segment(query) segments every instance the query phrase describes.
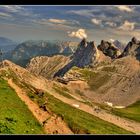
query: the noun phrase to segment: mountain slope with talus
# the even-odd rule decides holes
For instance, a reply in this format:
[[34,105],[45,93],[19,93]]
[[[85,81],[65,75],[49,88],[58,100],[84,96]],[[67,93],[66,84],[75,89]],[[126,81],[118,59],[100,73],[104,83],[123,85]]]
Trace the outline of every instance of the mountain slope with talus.
[[120,106],[124,106],[124,107],[134,103],[140,99],[139,89],[140,81],[140,63],[138,57],[139,59],[139,50],[140,46],[138,40],[137,42],[135,38],[133,38],[129,43],[124,50],[124,52],[118,56],[118,58],[107,61],[104,58],[104,61],[98,63],[92,67],[83,69],[76,67],[78,68],[73,68],[64,75],[65,80],[66,79],[82,79],[87,85],[84,90],[80,90],[85,94],[83,95],[87,97],[92,101],[97,102],[103,104],[107,102],[114,104],[112,105]]
[[[115,105],[120,106],[127,106],[135,102],[140,99],[139,90],[139,80],[140,82],[139,75],[140,67],[138,58],[139,54],[139,43],[134,37],[126,47],[122,53],[121,55],[119,52],[118,58],[111,58],[111,56],[106,56],[108,53],[105,56],[104,52],[105,51],[109,48],[109,46],[108,42],[102,41],[101,45],[100,43],[100,48],[104,48],[103,47],[105,44],[107,48],[102,49],[98,49],[93,42],[87,42],[86,40],[82,40],[79,46],[74,54],[70,57],[68,61],[61,59],[60,64],[56,64],[55,67],[58,65],[57,69],[54,69],[53,73],[50,75],[56,77],[54,76],[62,77],[67,81],[75,80],[83,79],[86,84],[85,90],[80,91],[92,101],[100,103],[110,102]],[[53,66],[49,65],[44,65],[42,62],[38,61],[38,65],[39,63],[43,68],[44,66],[44,75],[42,73],[42,72],[36,74],[40,75],[44,76],[49,72],[45,71],[45,68],[53,69]],[[32,69],[41,69],[38,67],[36,67],[36,65],[32,63],[32,66],[29,62],[30,69],[28,70],[32,72]],[[55,60],[54,58],[50,58],[50,60]],[[60,65],[64,62],[65,62],[64,65]],[[76,69],[72,68],[74,67],[78,67]],[[123,55],[127,53],[127,55]],[[36,73],[36,71],[33,72]],[[44,61],[45,63],[45,58]]]
[[85,94],[83,95],[87,97],[92,101],[97,102],[103,104],[107,102],[113,103],[113,105],[120,106],[127,106],[135,102],[140,99],[139,91],[140,77],[140,66],[139,62],[135,59],[130,57],[126,57],[126,58],[119,59],[114,61],[114,62],[107,64],[106,63],[102,63],[94,68],[91,69],[87,68],[82,69],[76,68],[71,69],[71,70],[64,75],[65,79],[70,79],[84,80],[84,82],[88,84],[87,85],[84,90],[80,90]]
[[52,79],[54,74],[57,72],[55,71],[57,71],[68,63],[70,62],[70,58],[62,55],[56,55],[51,57],[45,56],[39,56],[31,59],[26,68],[28,70],[32,73],[34,73],[34,74],[42,76],[48,79]]

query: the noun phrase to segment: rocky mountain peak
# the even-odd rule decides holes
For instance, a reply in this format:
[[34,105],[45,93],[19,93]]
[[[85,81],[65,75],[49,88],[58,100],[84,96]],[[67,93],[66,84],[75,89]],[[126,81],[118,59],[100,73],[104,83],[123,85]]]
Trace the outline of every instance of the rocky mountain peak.
[[140,41],[135,37],[133,37],[129,43],[128,43],[120,57],[123,57],[128,55],[135,56],[139,61],[140,59]]
[[84,39],[80,42],[79,46],[74,54],[73,53],[72,60],[74,64],[75,65],[79,67],[83,67],[92,63],[95,61],[97,55],[97,51],[98,51],[95,45],[94,41],[88,42],[87,43],[86,39]]
[[83,39],[79,44],[77,49],[73,55],[72,54],[71,60],[70,62],[57,72],[54,76],[54,77],[57,76],[62,76],[69,70],[74,66],[76,66],[82,68],[86,66],[92,66],[97,62],[99,55],[97,47],[95,45],[94,41],[88,42],[87,43],[86,39]]
[[120,48],[118,48],[112,43],[107,41],[101,40],[101,42],[99,46],[98,44],[98,49],[103,52],[106,56],[108,56],[112,58],[117,58],[121,53],[119,49]]
[[86,47],[87,45],[87,41],[84,37],[83,39],[80,43],[79,46]]
[[134,44],[138,44],[139,42],[136,37],[133,37],[131,40],[132,43]]

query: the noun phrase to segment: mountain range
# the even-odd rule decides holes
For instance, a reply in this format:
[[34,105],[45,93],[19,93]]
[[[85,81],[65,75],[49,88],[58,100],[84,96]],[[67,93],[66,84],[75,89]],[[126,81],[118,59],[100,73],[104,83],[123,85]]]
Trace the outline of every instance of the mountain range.
[[[100,44],[96,46],[94,41],[89,41],[86,39],[82,39],[80,43],[75,42],[49,41],[26,41],[16,46],[7,57],[10,60],[5,60],[0,63],[0,81],[3,85],[4,79],[9,85],[9,86],[1,87],[0,85],[0,90],[8,90],[10,86],[13,90],[26,105],[30,111],[40,124],[36,126],[40,126],[45,134],[133,134],[131,133],[140,134],[140,119],[139,117],[140,113],[139,109],[140,105],[140,85],[140,41],[134,37],[133,37],[126,46],[120,45],[119,41],[115,41],[116,44],[102,39]],[[11,112],[12,119],[6,119],[7,123],[3,124],[1,121],[0,123],[2,127],[1,131],[14,133],[19,130],[16,129],[20,120]],[[4,100],[11,100],[7,93],[7,97],[4,97]],[[33,132],[30,130],[24,130],[23,133]],[[8,123],[13,123],[12,127]],[[16,103],[13,99],[12,104]],[[8,108],[6,112],[10,112]],[[5,96],[0,94],[1,97]],[[26,125],[31,122],[30,121]]]
[[67,42],[61,41],[41,41],[43,40],[36,41],[28,40],[30,41],[26,41],[18,45],[11,51],[5,54],[4,58],[12,61],[22,66],[26,66],[30,59],[36,56],[51,56],[59,54],[62,55],[66,55],[66,56],[70,55],[76,50],[77,42],[71,42],[65,41]]
[[0,49],[4,52],[6,53],[7,52],[12,50],[16,47],[18,43],[14,41],[11,40],[11,39],[4,37],[0,37]]

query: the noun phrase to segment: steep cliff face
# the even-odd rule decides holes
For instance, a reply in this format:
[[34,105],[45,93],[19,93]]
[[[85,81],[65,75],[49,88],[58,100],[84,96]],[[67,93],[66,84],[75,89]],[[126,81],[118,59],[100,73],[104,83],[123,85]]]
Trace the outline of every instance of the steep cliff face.
[[140,60],[140,41],[138,40],[134,37],[133,37],[129,43],[127,45],[120,57],[128,56],[129,55],[133,57],[136,57],[137,60]]
[[77,50],[76,51],[73,55],[72,58],[73,63],[78,67],[82,67],[92,64],[94,64],[97,60],[99,56],[98,50],[97,49],[94,43],[95,42],[87,42],[84,38],[80,43]]
[[99,46],[98,44],[98,49],[102,51],[105,55],[110,57],[113,58],[113,59],[118,57],[121,53],[122,52],[118,49],[120,48],[117,48],[114,44],[107,41],[102,40],[100,44]]
[[74,66],[76,66],[82,68],[86,66],[92,66],[97,63],[99,56],[98,50],[95,45],[94,42],[87,42],[84,38],[79,44],[77,49],[75,53],[71,56],[71,61],[56,73],[55,73],[54,77],[59,76],[64,76],[64,74]]

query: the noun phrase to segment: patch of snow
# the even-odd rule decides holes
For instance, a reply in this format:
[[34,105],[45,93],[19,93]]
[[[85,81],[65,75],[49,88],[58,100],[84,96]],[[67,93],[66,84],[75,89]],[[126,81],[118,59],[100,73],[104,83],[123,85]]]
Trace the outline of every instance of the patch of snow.
[[72,104],[74,107],[79,108],[79,105],[77,104]]
[[117,109],[125,108],[125,106],[114,106],[114,108],[119,108]]
[[114,105],[110,102],[105,102],[107,105],[112,107]]
[[114,103],[109,102],[105,102],[107,105],[115,108],[122,109],[120,108],[125,108],[125,106],[116,106],[112,104]]

